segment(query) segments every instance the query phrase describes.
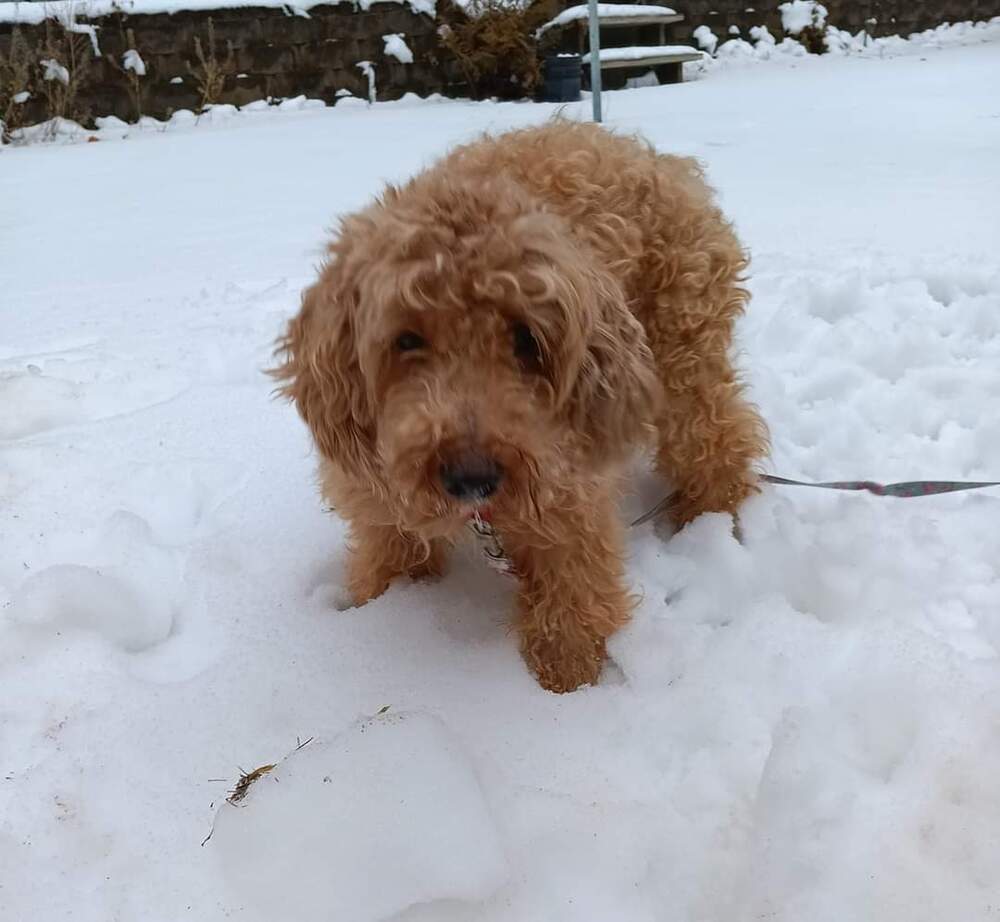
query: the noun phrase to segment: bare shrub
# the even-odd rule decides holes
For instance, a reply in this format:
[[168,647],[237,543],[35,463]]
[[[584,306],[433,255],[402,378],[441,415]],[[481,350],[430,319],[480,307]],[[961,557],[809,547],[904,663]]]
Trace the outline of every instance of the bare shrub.
[[540,81],[541,76],[535,32],[545,18],[540,5],[523,6],[515,0],[471,0],[464,16],[457,16],[439,30],[439,40],[442,47],[456,62],[474,97],[515,98],[531,94]]
[[49,120],[67,118],[82,124],[90,118],[89,110],[78,103],[80,88],[85,85],[90,75],[90,66],[94,55],[89,35],[69,32],[59,23],[47,18],[45,25],[45,40],[37,51],[38,65],[42,72],[39,84],[46,101],[46,110]]
[[146,66],[136,47],[135,37],[132,29],[125,29],[122,36],[124,45],[127,50],[120,63],[109,54],[105,54],[105,59],[110,66],[120,74],[127,83],[129,97],[137,121],[142,118],[143,113],[145,93],[145,86],[142,78],[146,75]]
[[226,76],[235,72],[235,53],[231,42],[227,42],[226,58],[220,60],[217,52],[213,19],[209,18],[207,22],[207,52],[199,36],[194,37],[195,54],[199,65],[193,68],[188,62],[188,70],[195,79],[201,98],[201,110],[217,102],[221,96],[224,86]]
[[25,124],[26,103],[34,91],[36,84],[32,50],[19,28],[15,27],[12,31],[9,50],[6,56],[0,57],[0,124],[0,143],[10,143],[15,132]]

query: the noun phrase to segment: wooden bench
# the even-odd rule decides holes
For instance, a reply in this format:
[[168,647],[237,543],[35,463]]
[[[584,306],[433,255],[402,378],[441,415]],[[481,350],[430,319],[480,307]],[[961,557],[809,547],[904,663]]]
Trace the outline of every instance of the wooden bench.
[[[625,48],[600,48],[601,71],[613,69],[647,67],[655,70],[661,83],[678,83],[683,81],[683,63],[702,60],[704,53],[690,46],[634,46]],[[590,64],[591,54],[582,54],[582,62],[586,68]]]
[[[640,45],[623,48],[619,47],[601,48],[600,57],[602,71],[645,68],[654,70],[660,83],[675,83],[683,81],[683,63],[700,60],[704,54],[691,46],[666,45],[667,26],[683,21],[683,15],[663,6],[623,4],[604,2],[598,4],[598,22],[601,30],[617,28],[636,28],[658,26],[659,45]],[[589,9],[587,4],[579,4],[565,10],[538,30],[538,36],[553,28],[575,27],[576,35],[575,45],[585,65],[589,65]],[[585,82],[589,83],[589,75],[585,66]],[[624,82],[624,76],[617,80]]]

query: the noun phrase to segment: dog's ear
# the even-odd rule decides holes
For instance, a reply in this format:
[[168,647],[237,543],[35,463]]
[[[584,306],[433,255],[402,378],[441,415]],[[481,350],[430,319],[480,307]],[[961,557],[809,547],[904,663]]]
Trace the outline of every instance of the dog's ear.
[[375,475],[374,420],[359,363],[356,342],[357,296],[341,277],[335,261],[324,268],[318,281],[304,292],[300,311],[291,321],[275,352],[282,363],[270,373],[281,382],[280,393],[294,401],[300,414],[307,424],[321,453],[348,472],[370,479]]
[[591,290],[595,300],[590,311],[591,321],[584,333],[579,369],[570,399],[570,411],[575,429],[588,435],[590,455],[598,459],[624,458],[640,442],[649,438],[661,391],[654,369],[654,363],[642,325],[632,314],[618,285],[612,279],[598,276],[593,281]]

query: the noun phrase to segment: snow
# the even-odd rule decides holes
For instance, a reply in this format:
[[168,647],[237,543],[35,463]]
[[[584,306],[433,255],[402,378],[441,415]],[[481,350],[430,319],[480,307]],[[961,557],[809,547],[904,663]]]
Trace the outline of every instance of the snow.
[[826,8],[815,0],[790,0],[779,5],[783,28],[786,33],[794,36],[799,34],[804,29],[811,26],[821,28],[825,25],[828,12]]
[[[53,565],[27,577],[11,603],[11,617],[15,623],[42,626],[51,632],[58,626],[60,634],[81,631],[96,633],[112,645],[129,652],[137,652],[160,644],[166,639],[172,626],[172,614],[159,598],[130,583],[125,576],[114,576],[105,570],[75,565]],[[144,580],[148,577],[148,566],[142,566]]]
[[[605,62],[631,60],[641,61],[648,58],[672,55],[694,55],[699,57],[704,53],[690,46],[676,45],[668,45],[666,46],[638,46],[607,48],[600,48],[600,61]],[[582,64],[589,63],[591,56],[589,52],[581,57]]]
[[766,26],[750,27],[749,33],[751,37],[756,43],[773,46],[776,45],[776,40]]
[[356,67],[361,70],[364,75],[367,79],[368,87],[368,100],[369,104],[374,104],[377,100],[377,92],[375,67],[371,61],[361,61],[356,64]]
[[325,101],[318,99],[310,99],[303,95],[289,98],[283,100],[277,104],[277,108],[281,111],[297,111],[306,109],[325,108],[326,106]]
[[328,742],[314,738],[252,784],[244,800],[220,806],[211,844],[221,860],[223,873],[236,898],[263,920],[289,918],[302,922],[350,919],[354,922],[378,922],[419,903],[426,909],[449,902],[478,903],[487,900],[509,877],[500,837],[474,769],[458,742],[439,719],[423,711],[397,714],[390,711],[360,721]]
[[96,117],[95,121],[99,130],[104,131],[109,130],[114,131],[129,132],[132,126],[123,120],[115,116]]
[[16,104],[22,104],[30,99],[31,95],[30,91],[22,91],[15,94],[11,97],[12,102]]
[[655,70],[651,69],[645,73],[634,77],[630,77],[626,79],[626,87],[631,88],[637,88],[651,86],[656,86],[660,85]]
[[[101,57],[101,52],[97,35],[97,28],[92,25],[79,23],[75,21],[76,8],[71,6],[60,20],[67,32],[78,34],[88,35],[93,53],[97,57]],[[0,6],[0,17],[4,9]]]
[[43,77],[46,81],[54,81],[63,83],[65,85],[69,85],[70,75],[68,69],[64,66],[54,59],[42,59],[39,63],[44,68]]
[[[601,685],[565,697],[544,693],[525,670],[508,629],[513,587],[465,549],[438,584],[400,584],[364,608],[341,611],[345,527],[320,507],[308,434],[263,374],[274,337],[296,309],[335,217],[480,131],[588,115],[589,101],[562,106],[406,100],[369,106],[250,111],[221,107],[157,127],[85,132],[102,142],[19,146],[0,150],[0,199],[18,232],[4,235],[0,339],[0,865],[0,919],[156,922],[332,918],[430,922],[725,920],[987,920],[1000,902],[1000,736],[1000,495],[996,490],[908,500],[768,487],[744,509],[741,545],[722,516],[705,516],[672,538],[648,525],[629,532],[628,576],[643,600],[632,624],[614,639]],[[799,479],[997,479],[1000,450],[1000,224],[997,22],[842,55],[773,58],[734,68],[719,60],[689,83],[606,94],[608,124],[701,160],[753,258],[750,311],[739,327],[739,363],[773,433],[773,471]],[[660,499],[664,485],[639,468],[620,512],[627,521]],[[274,763],[236,807],[224,803],[241,773]]]
[[[598,18],[611,17],[653,17],[677,16],[674,10],[666,7],[654,5],[607,3],[597,3],[597,10]],[[589,4],[581,4],[568,7],[538,29],[536,34],[541,34],[549,29],[589,18]]]
[[136,49],[128,49],[123,56],[123,69],[132,71],[138,76],[145,76],[146,72],[146,68],[145,63]]
[[697,42],[699,47],[704,50],[709,54],[714,54],[718,43],[718,38],[708,25],[701,25],[696,28],[693,33],[693,37]]
[[[350,2],[362,11],[367,11],[375,3],[403,3],[404,0],[303,0],[292,7],[284,0],[47,0],[41,3],[34,0],[20,0],[20,2],[0,2],[0,23],[38,24],[49,18],[79,26],[69,30],[87,32],[96,48],[96,36],[91,26],[76,24],[77,18],[94,19],[118,13],[131,15],[173,13],[184,11],[211,11],[252,7],[287,9],[295,15],[307,15],[307,11],[315,6],[344,2]],[[405,0],[413,13],[434,16],[436,12],[435,0]]]
[[[923,55],[946,47],[984,43],[994,43],[1000,40],[1000,17],[988,22],[947,24],[904,38],[897,36],[873,38],[863,32],[854,34],[828,26],[825,36],[825,42],[830,53],[836,55],[875,58],[910,55]],[[714,57],[705,57],[700,61],[684,65],[688,76],[704,75],[719,70],[771,61],[801,63],[808,53],[798,41],[787,38],[778,43],[765,27],[751,27],[750,33],[756,44],[737,38],[722,43],[717,49]]]
[[384,55],[396,58],[400,63],[407,64],[413,63],[414,59],[412,51],[405,42],[405,36],[401,34],[391,34],[383,36],[384,46]]
[[852,36],[848,31],[829,26],[825,35],[825,42],[829,51],[836,54],[882,57],[893,55],[920,53],[956,45],[966,45],[971,43],[995,41],[1000,34],[1000,16],[988,22],[947,24],[912,35],[907,40],[897,36],[873,38],[863,31]]

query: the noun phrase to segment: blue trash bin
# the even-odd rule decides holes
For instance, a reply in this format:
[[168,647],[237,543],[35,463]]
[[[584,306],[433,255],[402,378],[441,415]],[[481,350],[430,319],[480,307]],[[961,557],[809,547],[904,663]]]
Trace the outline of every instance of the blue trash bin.
[[558,54],[547,57],[544,62],[543,102],[572,102],[581,100],[581,87],[582,73],[581,56],[577,54]]

